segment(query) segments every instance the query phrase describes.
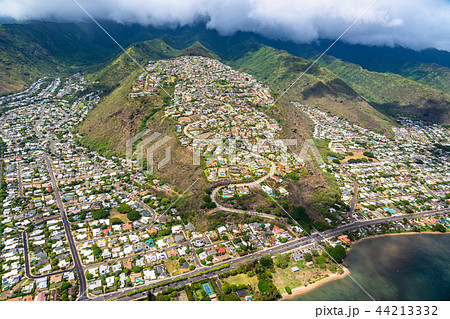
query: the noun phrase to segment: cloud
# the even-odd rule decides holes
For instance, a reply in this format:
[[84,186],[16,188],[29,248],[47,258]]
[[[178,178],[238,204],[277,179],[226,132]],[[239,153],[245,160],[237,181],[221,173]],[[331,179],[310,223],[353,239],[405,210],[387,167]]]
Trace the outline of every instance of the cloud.
[[[191,25],[201,22],[224,35],[229,35],[239,31],[251,31],[274,39],[291,40],[298,42],[310,42],[320,38],[335,39],[365,11],[374,0],[199,0],[77,0],[95,19],[107,19],[122,23],[136,23],[158,27]],[[448,0],[379,0],[342,39],[347,42],[374,45],[399,45],[415,49],[421,49],[431,47],[450,50],[450,4]],[[79,21],[89,19],[73,0],[0,0],[0,17],[13,18],[17,20],[28,20],[33,19],[67,21]]]

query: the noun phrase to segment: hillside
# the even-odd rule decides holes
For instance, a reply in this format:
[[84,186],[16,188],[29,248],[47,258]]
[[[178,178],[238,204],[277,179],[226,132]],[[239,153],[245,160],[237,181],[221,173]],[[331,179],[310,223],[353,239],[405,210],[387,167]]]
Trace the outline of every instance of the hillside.
[[[341,81],[345,81],[350,87],[380,111],[388,115],[404,114],[433,122],[449,124],[448,111],[450,91],[450,53],[432,49],[419,52],[403,48],[371,47],[347,44],[338,42],[329,52],[330,56],[325,56],[319,63],[333,72],[340,78],[333,81],[328,81],[327,87],[339,95],[353,95]],[[25,24],[8,24],[0,25],[0,48],[2,52],[0,59],[0,95],[19,90],[41,76],[72,74],[79,71],[97,74],[99,70],[111,70],[109,64],[122,53],[115,43],[95,25],[91,23],[50,23],[41,22]],[[229,37],[221,37],[215,30],[207,30],[204,25],[174,29],[158,29],[137,25],[123,25],[102,20],[102,24],[118,42],[127,47],[133,43],[158,40],[160,45],[166,45],[185,54],[197,53],[200,48],[203,52],[239,68],[241,63],[243,68],[256,75],[257,69],[253,70],[251,65],[245,65],[244,61],[264,47],[283,49],[295,56],[313,60],[330,42],[324,41],[313,45],[269,40],[251,33],[239,32]],[[288,85],[290,78],[275,80],[281,83],[272,83],[270,77],[274,78],[274,74],[259,76],[259,79],[282,89]],[[325,88],[323,81],[304,95],[311,104],[318,99],[318,92]],[[348,111],[349,119],[362,120],[361,124],[372,123],[371,116],[363,116],[359,110],[357,116]],[[359,108],[363,113],[373,113],[364,102],[356,102],[361,104]],[[160,56],[147,45],[148,56]],[[106,87],[98,87],[107,90],[112,88],[112,83],[106,83]],[[379,130],[384,124],[369,127]],[[342,109],[330,105],[330,109],[338,110]],[[259,55],[255,55],[250,63],[254,62]],[[121,77],[122,72],[112,72]],[[329,102],[324,100],[321,104],[325,105]],[[296,68],[293,73],[302,69]]]
[[[55,24],[42,24],[0,27],[5,36],[0,43],[0,47],[6,49],[0,60],[5,69],[0,69],[0,79],[3,92],[13,91],[39,76],[60,74],[83,70],[89,79],[95,81],[89,89],[105,91],[101,103],[92,110],[78,129],[82,136],[81,143],[106,155],[124,155],[126,141],[140,131],[147,129],[172,137],[167,145],[172,147],[172,162],[156,174],[184,191],[199,178],[189,194],[192,198],[199,196],[204,188],[214,186],[206,182],[201,167],[192,167],[190,151],[179,143],[174,130],[174,123],[163,115],[162,109],[171,101],[161,88],[156,95],[133,99],[128,96],[134,83],[143,70],[139,67],[96,27],[91,25]],[[447,121],[446,110],[447,95],[437,90],[397,75],[365,70],[357,65],[327,56],[320,65],[316,65],[304,76],[267,112],[283,126],[282,138],[297,138],[298,146],[292,149],[299,152],[305,139],[311,138],[312,122],[289,101],[296,101],[329,111],[367,128],[390,135],[392,120],[381,113],[395,115],[398,110],[418,117],[427,115],[429,121]],[[276,99],[307,69],[312,62],[299,56],[304,54],[311,58],[315,53],[314,48],[304,47],[294,53],[282,50],[280,45],[269,46],[261,38],[250,33],[238,33],[229,37],[220,37],[215,31],[205,30],[203,26],[182,28],[175,30],[160,30],[135,25],[127,26],[112,24],[107,28],[137,62],[143,66],[150,60],[164,59],[184,55],[201,55],[217,59],[241,71],[252,74],[260,81],[270,86]],[[314,220],[321,220],[321,215],[338,197],[339,190],[332,177],[324,175],[315,165],[308,163],[305,175],[298,181],[289,181],[291,190],[290,205],[303,205]],[[439,83],[445,82],[445,66],[433,66],[433,70],[440,68]],[[411,64],[408,72],[420,73],[416,64]],[[170,93],[174,88],[166,83],[164,89]],[[416,108],[409,105],[422,105]]]
[[[380,47],[346,44],[348,43],[338,42],[328,51],[327,56],[340,59],[344,63],[356,64],[366,70],[381,73],[393,73],[417,82],[437,89],[446,93],[450,93],[450,53],[446,51],[431,49],[416,51],[400,47]],[[323,40],[315,44],[298,44],[290,42],[272,41],[261,38],[261,42],[276,48],[283,49],[294,55],[312,60],[318,57],[323,51],[327,49],[331,42]]]
[[320,63],[338,75],[373,106],[382,112],[389,115],[404,115],[414,118],[441,124],[446,124],[450,123],[450,95],[436,89],[424,85],[396,74],[375,72],[366,70],[357,65],[334,58],[327,57]]
[[[161,89],[156,96],[133,99],[128,97],[132,85],[141,71],[126,54],[122,54],[107,67],[91,77],[104,84],[104,88],[112,92],[93,110],[79,128],[79,132],[84,135],[82,143],[107,155],[119,154],[124,155],[126,140],[144,128],[172,137],[168,144],[172,149],[172,162],[156,173],[159,177],[169,180],[180,189],[185,189],[198,178],[201,177],[192,190],[193,196],[199,196],[205,187],[212,187],[212,183],[207,183],[200,167],[193,167],[191,163],[192,155],[189,150],[181,146],[173,130],[174,126],[173,121],[163,116],[162,108],[170,101]],[[389,133],[388,121],[362,99],[349,87],[333,73],[318,64],[282,98],[278,102],[276,106],[268,111],[270,115],[279,121],[283,128],[282,137],[298,139],[298,146],[292,149],[299,152],[305,139],[311,138],[312,124],[308,118],[289,102],[293,100],[314,105],[341,115],[375,130]],[[222,61],[242,71],[252,74],[261,81],[270,85],[275,95],[280,95],[311,62],[291,55],[285,52],[264,46],[253,46],[256,50],[242,55],[233,50],[214,52],[206,48],[207,44],[196,42],[182,50],[173,48],[160,39],[132,45],[127,51],[140,63],[144,63],[147,58],[153,60],[182,55],[200,55],[220,59],[219,52],[223,56],[240,56],[237,60]],[[311,217],[319,221],[322,217],[318,212],[327,211],[326,205],[334,203],[339,190],[322,173],[315,165],[308,164],[307,169],[309,173],[296,183],[292,182],[290,186],[293,194],[289,200],[292,205],[306,206]],[[170,94],[172,88],[166,84],[165,88]]]
[[[333,73],[319,65],[315,65],[279,100],[284,107],[277,107],[275,111],[282,112],[288,102],[292,100],[309,105],[315,106],[343,117],[353,122],[358,123],[374,131],[391,134],[389,120],[380,113],[375,110],[343,81]],[[284,51],[280,51],[269,47],[263,46],[257,52],[248,53],[243,57],[229,64],[245,72],[252,74],[262,81],[270,85],[273,90],[279,95],[295,81],[307,68],[311,62],[307,60],[293,56]],[[289,114],[285,114],[289,119]]]

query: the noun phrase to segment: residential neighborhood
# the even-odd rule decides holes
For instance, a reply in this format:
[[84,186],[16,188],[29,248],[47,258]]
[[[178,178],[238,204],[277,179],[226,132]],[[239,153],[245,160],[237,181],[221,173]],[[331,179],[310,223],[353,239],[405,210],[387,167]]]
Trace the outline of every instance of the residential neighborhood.
[[[321,170],[331,174],[338,184],[343,205],[330,208],[331,219],[326,218],[327,228],[321,233],[314,229],[305,229],[286,215],[274,215],[274,209],[255,210],[232,207],[228,200],[251,195],[259,185],[266,197],[274,201],[281,200],[290,194],[286,176],[298,176],[305,172],[305,160],[290,151],[286,142],[280,139],[281,126],[263,111],[275,103],[269,88],[248,75],[207,57],[185,56],[167,60],[150,61],[144,74],[139,75],[128,96],[133,99],[156,94],[162,85],[173,85],[174,95],[170,105],[163,110],[165,117],[174,120],[176,133],[181,144],[192,151],[194,165],[203,165],[203,178],[210,183],[225,182],[205,191],[205,204],[202,208],[204,214],[238,214],[241,218],[226,218],[198,226],[176,203],[183,193],[169,180],[144,174],[139,168],[137,160],[116,156],[103,156],[83,146],[76,127],[101,100],[102,92],[84,90],[88,82],[81,73],[65,78],[42,78],[20,93],[0,97],[1,177],[1,191],[0,300],[40,301],[125,299],[149,291],[158,295],[161,300],[270,300],[278,298],[288,279],[296,283],[312,282],[340,271],[319,248],[325,243],[332,248],[343,245],[349,248],[354,240],[375,234],[390,232],[434,231],[449,228],[450,175],[448,157],[439,155],[449,139],[449,130],[440,126],[405,120],[400,128],[393,128],[395,138],[389,138],[307,105],[294,104],[314,122],[314,139],[327,145]],[[282,266],[272,278],[256,264],[265,254]],[[261,271],[260,279],[254,276],[255,271]],[[308,280],[300,278],[300,268]],[[241,287],[240,279],[248,282]]]

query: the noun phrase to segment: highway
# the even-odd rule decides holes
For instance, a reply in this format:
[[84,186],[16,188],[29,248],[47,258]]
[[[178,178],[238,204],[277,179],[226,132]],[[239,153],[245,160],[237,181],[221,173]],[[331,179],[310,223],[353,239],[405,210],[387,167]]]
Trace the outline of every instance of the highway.
[[[90,300],[99,301],[117,298],[121,300],[132,300],[142,298],[146,296],[146,292],[122,298],[119,298],[128,292],[161,283],[167,282],[167,285],[152,290],[152,293],[157,293],[165,289],[181,286],[209,277],[214,277],[221,273],[234,268],[241,263],[260,258],[264,254],[274,255],[278,253],[282,253],[319,242],[319,241],[333,237],[347,231],[351,231],[373,225],[398,221],[402,221],[404,218],[411,219],[437,215],[442,215],[450,212],[450,209],[441,209],[443,210],[428,211],[412,214],[386,217],[369,220],[359,221],[319,233],[315,233],[306,237],[302,237],[280,245],[259,251],[253,254],[218,263],[211,267],[203,267],[187,274],[175,276],[167,279],[153,282],[149,284],[140,286],[136,288],[125,288],[119,291],[93,298]],[[169,283],[174,279],[185,276],[196,274],[210,268],[216,267],[229,262],[230,267],[204,275],[188,279],[174,283]]]

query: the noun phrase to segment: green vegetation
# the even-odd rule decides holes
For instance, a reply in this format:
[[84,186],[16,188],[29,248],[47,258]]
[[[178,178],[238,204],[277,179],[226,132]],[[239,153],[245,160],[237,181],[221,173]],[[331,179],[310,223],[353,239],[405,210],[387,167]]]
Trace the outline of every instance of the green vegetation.
[[135,221],[140,219],[141,218],[141,214],[135,210],[133,210],[127,213],[127,218],[131,221]]
[[290,257],[291,256],[287,253],[283,254],[278,254],[275,258],[275,266],[276,266],[283,269],[287,268],[289,265]]
[[[372,72],[364,69],[357,65],[334,58],[329,57],[322,60],[321,64],[335,73],[350,85],[355,91],[366,99],[376,108],[380,111],[390,116],[401,115],[407,115],[417,119],[421,119],[437,123],[447,123],[450,119],[450,111],[445,106],[450,102],[449,87],[448,82],[443,81],[438,84],[436,81],[430,81],[433,77],[421,82],[433,84],[444,90],[444,92],[416,82],[396,74]],[[440,73],[448,78],[449,71]],[[412,74],[407,71],[405,75]]]
[[128,213],[132,210],[131,209],[130,205],[126,204],[121,204],[117,210],[121,213],[124,214]]
[[98,209],[94,211],[93,210],[92,218],[95,219],[103,219],[108,218],[110,214],[108,210],[104,209]]
[[270,255],[265,255],[261,257],[259,261],[261,265],[267,268],[271,267],[273,265],[273,261]]
[[341,263],[346,254],[346,248],[341,245],[337,245],[333,248],[331,247],[327,247],[326,249],[327,253],[331,256],[331,258],[338,263]]

